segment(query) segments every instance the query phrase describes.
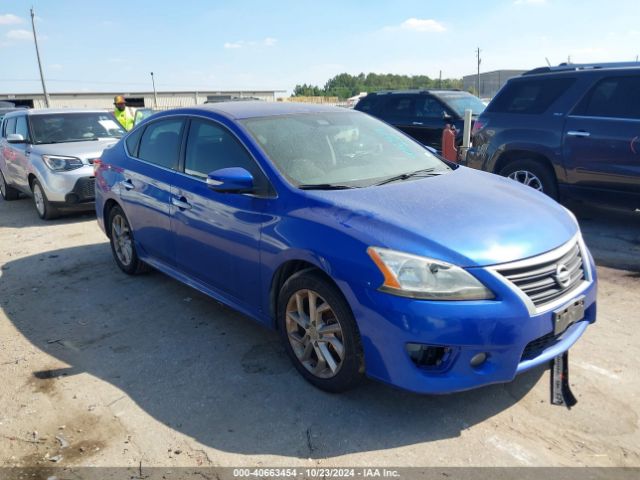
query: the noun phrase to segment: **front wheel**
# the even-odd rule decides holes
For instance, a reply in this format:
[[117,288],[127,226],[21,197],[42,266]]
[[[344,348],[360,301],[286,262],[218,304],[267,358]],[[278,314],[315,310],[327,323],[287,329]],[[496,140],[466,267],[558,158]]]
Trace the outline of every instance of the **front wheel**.
[[59,213],[55,207],[53,207],[47,198],[46,194],[40,183],[37,179],[34,179],[32,183],[32,192],[34,204],[39,217],[45,220],[49,220],[58,217]]
[[554,173],[550,168],[543,164],[533,160],[528,160],[516,160],[508,163],[499,173],[504,176],[542,192],[554,199],[558,199],[558,189]]
[[279,294],[278,311],[278,325],[285,348],[296,368],[306,380],[320,389],[331,392],[341,392],[354,387],[361,381],[364,371],[364,364],[359,332],[350,307],[338,289],[320,274],[312,270],[307,270],[295,274],[285,282]]
[[108,224],[111,247],[114,258],[119,268],[124,272],[130,275],[142,273],[149,270],[148,266],[138,258],[137,252],[133,238],[133,233],[129,224],[127,217],[119,206],[115,206],[110,210]]

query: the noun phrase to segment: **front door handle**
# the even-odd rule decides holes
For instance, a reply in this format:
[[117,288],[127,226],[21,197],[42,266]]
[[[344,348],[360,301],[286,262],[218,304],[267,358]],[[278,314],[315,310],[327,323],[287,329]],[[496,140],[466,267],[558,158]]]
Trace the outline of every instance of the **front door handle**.
[[130,179],[128,179],[120,182],[120,186],[127,190],[131,190],[135,188],[135,187]]
[[589,132],[581,130],[579,131],[567,131],[567,136],[580,137],[588,137],[590,136],[590,132]]
[[192,208],[191,204],[188,203],[184,197],[182,197],[179,199],[175,197],[172,197],[171,202],[172,204],[182,210],[188,210]]
[[423,125],[423,122],[421,122],[413,121],[412,124],[415,125]]

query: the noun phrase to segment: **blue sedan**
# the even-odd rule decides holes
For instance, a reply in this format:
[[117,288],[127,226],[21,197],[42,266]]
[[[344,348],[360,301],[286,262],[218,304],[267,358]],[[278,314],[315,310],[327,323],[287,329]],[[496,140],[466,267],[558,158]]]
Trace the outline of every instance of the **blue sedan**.
[[446,163],[401,132],[363,113],[331,107],[259,102],[230,102],[163,112],[150,117],[105,152],[96,166],[96,205],[98,222],[109,238],[115,262],[126,274],[137,274],[153,267],[279,331],[289,356],[304,378],[321,389],[337,392],[353,387],[364,375],[398,387],[422,393],[448,393],[513,380],[517,374],[545,363],[569,349],[596,318],[596,270],[576,221],[565,208],[535,190],[497,176]]

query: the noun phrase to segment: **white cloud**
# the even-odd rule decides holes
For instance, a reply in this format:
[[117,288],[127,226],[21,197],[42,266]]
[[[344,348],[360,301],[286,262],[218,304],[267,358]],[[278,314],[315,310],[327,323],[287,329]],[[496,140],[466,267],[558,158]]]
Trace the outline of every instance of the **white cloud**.
[[4,15],[0,15],[0,25],[8,25],[19,24],[23,22],[23,20],[19,17],[15,15],[11,14],[2,14]]
[[547,0],[515,0],[514,3],[516,5],[542,5],[547,3]]
[[276,45],[277,39],[271,37],[267,37],[260,42],[254,41],[248,41],[240,40],[233,42],[228,42],[224,43],[224,49],[238,49],[248,47],[263,46],[268,47],[272,47]]
[[32,39],[32,32],[28,30],[20,29],[16,30],[12,30],[8,31],[5,35],[5,37],[11,40],[28,40]]
[[446,27],[439,22],[433,19],[427,19],[409,18],[399,25],[386,27],[382,30],[388,31],[405,30],[419,32],[433,32],[438,33],[446,31]]

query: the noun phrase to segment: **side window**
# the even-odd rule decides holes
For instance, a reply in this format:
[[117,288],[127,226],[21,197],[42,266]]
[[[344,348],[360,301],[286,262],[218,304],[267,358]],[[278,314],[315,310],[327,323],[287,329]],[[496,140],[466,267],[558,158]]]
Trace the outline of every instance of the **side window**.
[[416,116],[426,118],[437,118],[441,119],[443,117],[443,113],[446,112],[446,108],[437,100],[433,98],[429,97],[424,97],[424,103],[417,108]]
[[16,121],[16,117],[12,117],[10,118],[5,120],[5,137],[9,136],[11,134],[15,133]]
[[384,115],[390,117],[413,117],[416,113],[416,100],[415,96],[392,96],[388,101],[384,108]]
[[161,120],[148,125],[143,134],[139,145],[138,158],[163,167],[177,170],[179,157],[181,134],[183,128],[184,120],[180,119],[173,119]]
[[246,168],[253,176],[257,187],[264,187],[267,183],[264,175],[254,160],[234,136],[223,127],[203,120],[192,120],[187,141],[185,163],[185,173],[202,178],[206,178],[210,172],[223,168],[236,167]]
[[640,119],[640,76],[628,76],[624,77],[616,77],[606,78],[598,82],[583,99],[572,113],[576,115],[580,115],[600,117],[610,117]]
[[138,156],[138,151],[137,151],[140,138],[145,127],[134,130],[126,139],[125,142],[127,151],[131,156],[136,157]]
[[16,118],[16,120],[15,133],[18,134],[22,135],[24,139],[29,139],[30,135],[28,130],[26,117],[27,116],[23,115]]
[[490,104],[485,111],[499,113],[528,114],[540,114],[545,112],[574,82],[575,78],[545,78],[541,79],[535,79],[519,80],[510,82],[500,90],[498,94]]
[[376,95],[369,95],[359,100],[359,101],[356,105],[357,110],[365,112],[369,112],[373,110],[377,102],[378,98]]

